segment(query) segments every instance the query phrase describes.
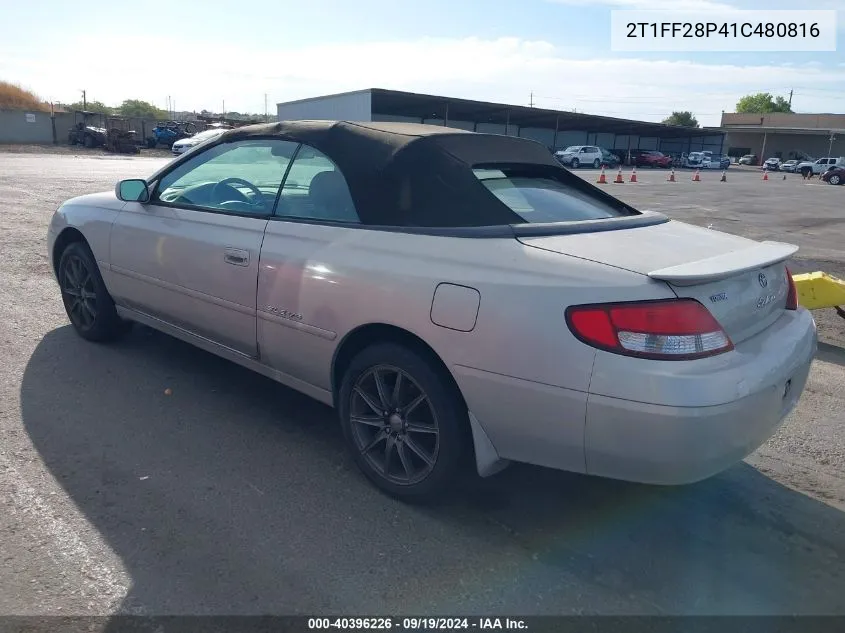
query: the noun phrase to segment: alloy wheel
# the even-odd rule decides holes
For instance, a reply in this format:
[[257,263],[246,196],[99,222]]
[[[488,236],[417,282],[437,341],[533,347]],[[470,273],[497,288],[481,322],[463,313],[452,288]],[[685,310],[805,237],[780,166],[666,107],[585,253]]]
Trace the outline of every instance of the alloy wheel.
[[90,329],[94,324],[97,314],[96,295],[93,276],[86,263],[82,258],[75,255],[67,258],[62,271],[61,290],[67,309],[68,314],[74,325],[82,329]]
[[352,435],[357,449],[375,471],[386,480],[396,485],[409,486],[424,480],[432,471],[436,463],[440,446],[440,431],[437,416],[428,395],[408,373],[392,365],[377,365],[360,374],[351,392],[349,411]]

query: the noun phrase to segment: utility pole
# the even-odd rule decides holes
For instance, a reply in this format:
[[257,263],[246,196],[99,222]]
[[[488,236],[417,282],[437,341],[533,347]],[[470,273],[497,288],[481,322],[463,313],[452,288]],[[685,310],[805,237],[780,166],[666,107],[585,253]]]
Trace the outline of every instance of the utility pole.
[[534,107],[533,94],[533,92],[531,92],[530,95],[530,100],[529,107]]
[[83,98],[83,110],[87,110],[87,105],[86,90],[82,89],[84,90],[81,90]]
[[265,115],[265,122],[269,122],[268,111],[267,97],[267,93],[264,94]]
[[831,156],[832,150],[833,141],[836,139],[835,134],[832,130],[830,135],[829,142],[829,147],[827,155],[829,157]]
[[793,89],[790,89],[788,104],[791,110],[792,99],[793,95]]
[[226,113],[225,106],[225,99],[223,99],[222,102],[222,112],[221,121],[224,120],[225,120],[225,111]]

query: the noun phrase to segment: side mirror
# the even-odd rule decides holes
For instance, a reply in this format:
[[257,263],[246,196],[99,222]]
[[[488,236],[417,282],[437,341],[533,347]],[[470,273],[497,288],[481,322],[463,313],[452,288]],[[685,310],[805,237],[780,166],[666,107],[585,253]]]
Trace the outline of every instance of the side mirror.
[[148,185],[146,181],[142,179],[127,179],[118,182],[115,192],[118,199],[127,202],[135,202],[144,203],[149,201],[149,196]]

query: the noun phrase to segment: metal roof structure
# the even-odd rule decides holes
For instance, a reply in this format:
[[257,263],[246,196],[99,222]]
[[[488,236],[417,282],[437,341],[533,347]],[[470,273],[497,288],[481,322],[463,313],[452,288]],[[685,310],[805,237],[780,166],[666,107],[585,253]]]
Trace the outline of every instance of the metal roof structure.
[[424,119],[438,118],[447,121],[468,121],[563,130],[587,130],[591,132],[625,134],[666,138],[683,138],[722,135],[722,130],[684,127],[565,111],[488,102],[391,90],[373,88],[368,90],[371,94],[372,111],[378,114],[417,117]]
[[279,105],[291,105],[338,97],[370,93],[371,111],[376,114],[417,118],[421,120],[442,119],[447,125],[449,121],[463,121],[564,131],[569,130],[587,131],[593,133],[604,133],[658,137],[665,139],[684,139],[723,135],[724,131],[717,128],[694,128],[587,114],[568,111],[473,100],[377,88],[360,90],[289,101]]
[[811,135],[828,136],[831,134],[845,134],[845,129],[811,128],[794,128],[777,126],[743,125],[730,125],[714,129],[718,132],[726,133],[737,132],[749,133],[788,134]]

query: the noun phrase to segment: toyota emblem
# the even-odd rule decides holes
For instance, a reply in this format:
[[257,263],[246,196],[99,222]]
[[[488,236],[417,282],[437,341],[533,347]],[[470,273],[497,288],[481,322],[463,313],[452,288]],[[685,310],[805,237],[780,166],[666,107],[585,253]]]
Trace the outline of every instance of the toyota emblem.
[[767,278],[764,273],[760,272],[758,276],[758,280],[761,287],[766,288],[768,283]]

